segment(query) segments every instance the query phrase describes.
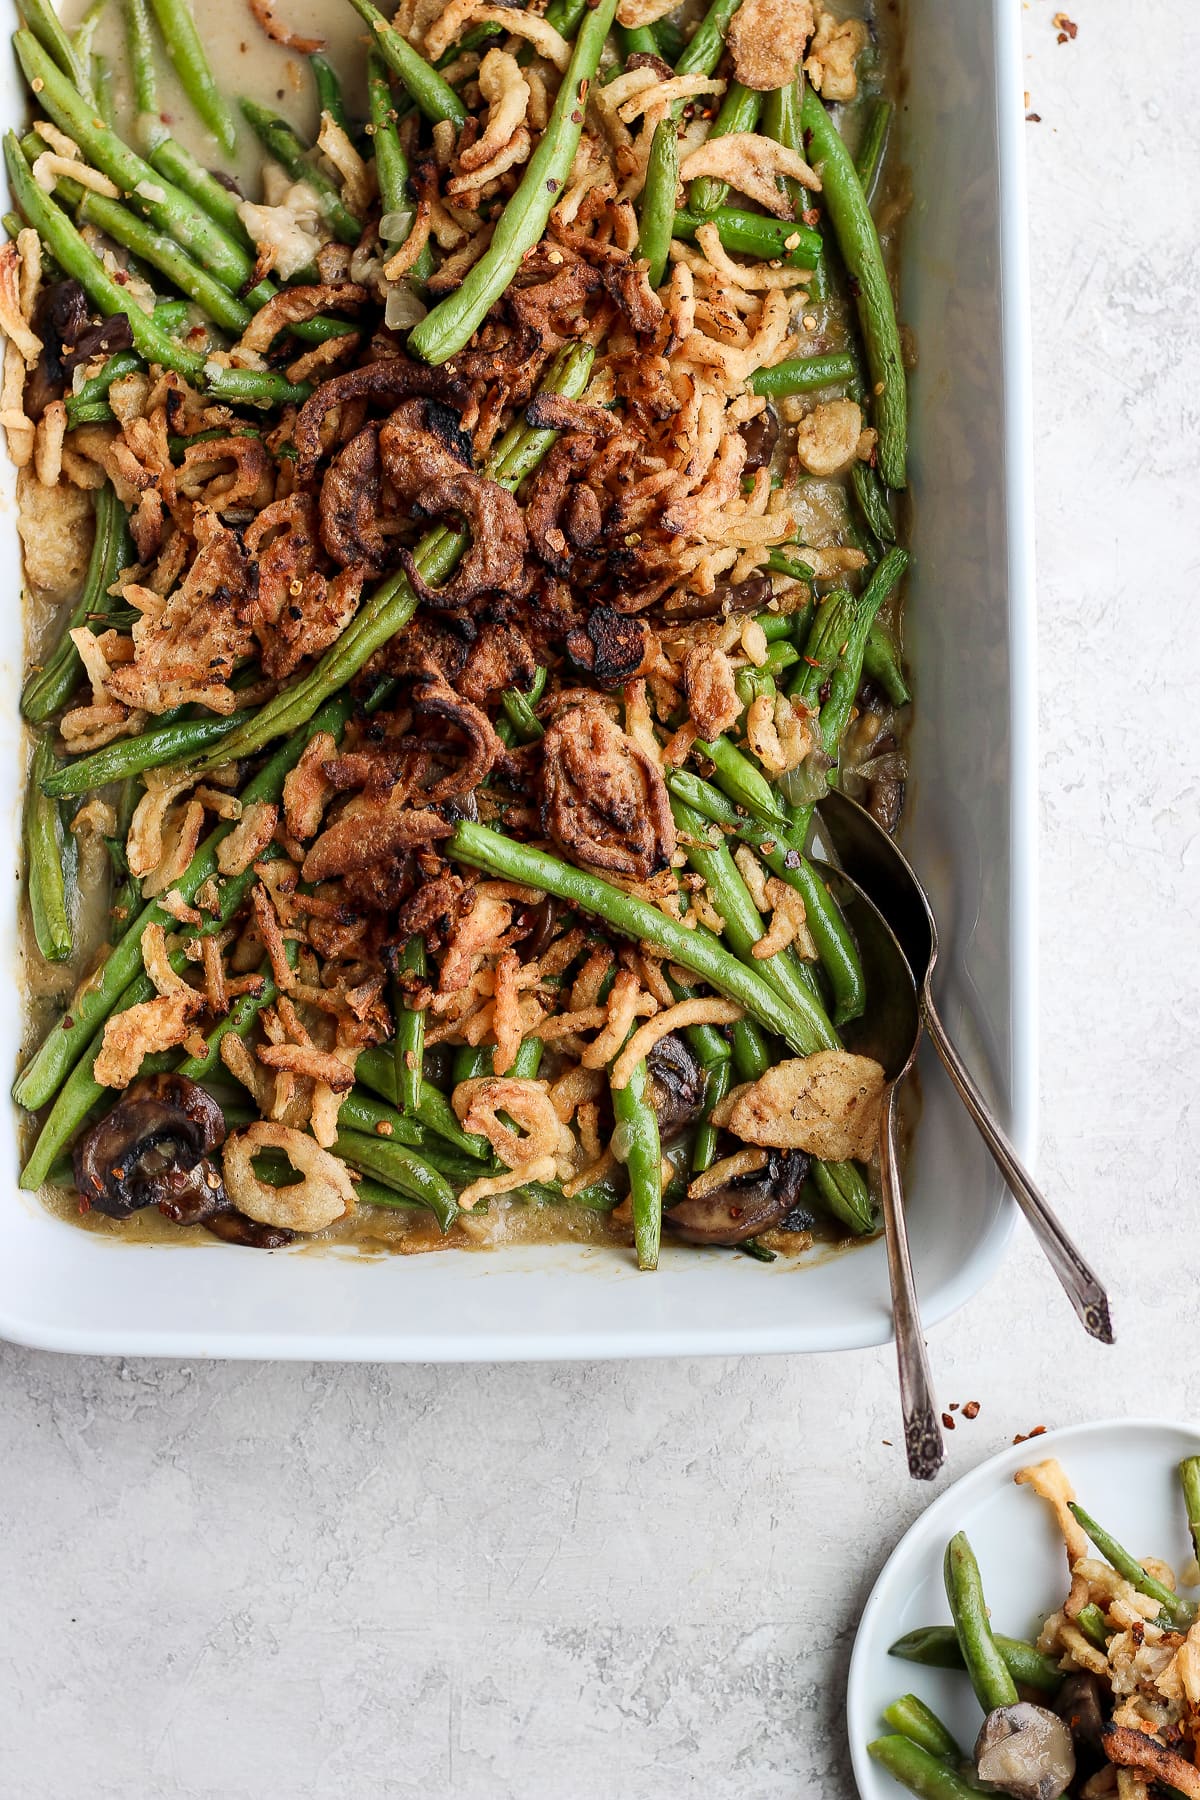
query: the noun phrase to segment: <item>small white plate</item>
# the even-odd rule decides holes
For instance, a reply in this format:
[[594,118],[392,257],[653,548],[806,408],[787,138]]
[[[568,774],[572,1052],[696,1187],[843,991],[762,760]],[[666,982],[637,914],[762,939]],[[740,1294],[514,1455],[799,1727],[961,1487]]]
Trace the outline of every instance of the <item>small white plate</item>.
[[1068,1586],[1063,1544],[1047,1504],[1012,1480],[1018,1468],[1054,1455],[1061,1462],[1081,1504],[1135,1555],[1160,1557],[1178,1570],[1192,1554],[1176,1466],[1184,1456],[1200,1453],[1200,1429],[1157,1420],[1112,1420],[1060,1429],[1006,1449],[955,1483],[913,1524],[885,1564],[862,1614],[850,1665],[846,1714],[855,1777],[862,1800],[894,1800],[905,1791],[867,1756],[867,1743],[888,1731],[881,1713],[895,1698],[912,1691],[930,1706],[968,1750],[981,1724],[981,1712],[964,1673],[926,1668],[889,1656],[889,1645],[917,1627],[951,1622],[942,1577],[946,1543],[959,1529],[966,1532],[979,1563],[994,1630],[1005,1635],[1035,1639],[1044,1617],[1061,1603]]

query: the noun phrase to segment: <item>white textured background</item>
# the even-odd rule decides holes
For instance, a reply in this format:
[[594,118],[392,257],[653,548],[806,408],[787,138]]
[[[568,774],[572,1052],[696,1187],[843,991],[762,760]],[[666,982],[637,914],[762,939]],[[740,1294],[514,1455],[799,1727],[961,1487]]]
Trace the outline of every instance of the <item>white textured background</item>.
[[[892,1355],[564,1368],[418,1369],[120,1365],[0,1349],[0,1800],[624,1800],[850,1800],[840,1694],[856,1615],[876,1570],[925,1497],[907,1484],[898,1450]],[[947,1481],[1028,1428],[1116,1412],[1200,1415],[1195,1293],[1196,1126],[1200,819],[1194,708],[1200,698],[1200,145],[1194,93],[1200,6],[1188,0],[1073,0],[1078,39],[1057,46],[1050,0],[1025,5],[1031,194],[1037,418],[1042,804],[1043,1176],[1120,1291],[1120,1347],[1109,1353],[1085,1341],[1025,1237],[974,1307],[935,1333],[930,1347],[943,1399],[982,1401],[982,1415],[952,1434]]]

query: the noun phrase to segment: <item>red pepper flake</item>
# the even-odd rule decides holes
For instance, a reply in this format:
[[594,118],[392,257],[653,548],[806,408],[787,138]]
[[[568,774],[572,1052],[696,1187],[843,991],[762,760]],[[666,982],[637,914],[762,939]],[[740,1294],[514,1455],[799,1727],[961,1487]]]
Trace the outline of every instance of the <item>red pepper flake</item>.
[[1012,1440],[1014,1445],[1020,1444],[1045,1434],[1047,1430],[1046,1425],[1038,1425],[1029,1432],[1024,1434],[1018,1433]]
[[973,1420],[977,1418],[981,1410],[981,1403],[973,1400],[967,1403],[963,1408],[963,1416],[969,1420]]
[[572,122],[578,124],[582,124],[584,116],[583,112],[576,108],[571,115]]
[[547,178],[545,185],[548,192],[552,194],[556,193],[559,187],[559,183],[554,177]]
[[943,1412],[941,1416],[941,1421],[944,1428],[948,1430],[955,1430],[956,1422],[951,1413],[947,1412]]
[[949,1409],[951,1412],[955,1412],[959,1410],[959,1403],[955,1402],[949,1403]]

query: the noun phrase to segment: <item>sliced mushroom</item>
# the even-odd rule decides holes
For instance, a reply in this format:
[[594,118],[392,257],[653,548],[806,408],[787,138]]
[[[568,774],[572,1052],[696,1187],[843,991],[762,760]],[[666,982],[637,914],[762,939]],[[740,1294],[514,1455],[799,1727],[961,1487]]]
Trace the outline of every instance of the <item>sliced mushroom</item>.
[[778,414],[769,403],[763,410],[739,427],[739,431],[746,445],[747,452],[742,473],[749,474],[770,463],[779,438],[780,426]]
[[1107,1694],[1106,1685],[1094,1674],[1083,1672],[1068,1676],[1056,1696],[1054,1710],[1070,1731],[1077,1753],[1089,1754],[1092,1762],[1104,1754],[1102,1738],[1105,1721],[1104,1707]]
[[669,623],[761,611],[772,598],[773,590],[769,575],[754,573],[738,584],[717,583],[709,593],[703,594],[680,591],[663,605],[663,616]]
[[225,1239],[274,1249],[291,1240],[291,1234],[246,1235],[259,1230],[235,1211],[225,1191],[221,1169],[211,1156],[225,1141],[226,1125],[220,1106],[202,1086],[180,1074],[162,1073],[133,1082],[114,1107],[81,1138],[74,1151],[75,1183],[85,1206],[117,1220],[154,1205],[172,1222],[182,1226],[200,1225]]
[[737,1177],[698,1198],[686,1197],[664,1212],[664,1223],[686,1243],[714,1245],[734,1245],[778,1225],[796,1205],[809,1169],[809,1158],[801,1152],[771,1152],[763,1169]]
[[672,1033],[658,1040],[649,1053],[647,1060],[650,1082],[648,1098],[657,1119],[661,1140],[668,1142],[697,1120],[703,1111],[706,1085],[704,1070],[680,1035]]
[[1067,1790],[1075,1774],[1076,1760],[1070,1731],[1058,1715],[1046,1708],[1026,1701],[995,1709],[986,1717],[975,1746],[976,1766],[980,1779],[1017,1800],[1055,1800]]

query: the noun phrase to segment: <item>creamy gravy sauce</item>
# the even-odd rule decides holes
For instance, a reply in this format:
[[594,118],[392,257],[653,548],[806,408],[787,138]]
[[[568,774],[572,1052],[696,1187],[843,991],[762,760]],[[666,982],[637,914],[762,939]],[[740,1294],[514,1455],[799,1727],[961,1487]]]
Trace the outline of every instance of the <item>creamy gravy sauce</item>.
[[[318,1250],[329,1244],[367,1254],[416,1253],[448,1248],[480,1250],[507,1244],[553,1242],[614,1247],[631,1244],[630,1230],[603,1215],[568,1207],[501,1206],[469,1225],[456,1225],[445,1238],[427,1213],[360,1207],[354,1216],[303,1244]],[[244,96],[276,109],[310,140],[315,134],[319,115],[306,58],[267,39],[243,0],[192,0],[216,79],[232,103]],[[27,918],[22,925],[23,965],[26,973],[27,1043],[36,1045],[83,974],[101,959],[110,927],[107,854],[97,839],[82,846],[75,907],[77,955],[69,965],[48,965],[38,955]],[[291,31],[325,38],[324,52],[340,73],[351,117],[365,113],[364,68],[368,35],[352,7],[323,0],[279,0],[278,14]],[[192,110],[165,55],[159,55],[159,107],[173,134],[207,165],[233,175],[248,198],[261,193],[262,151],[249,127],[240,122],[237,155],[225,158]],[[180,1243],[182,1237],[211,1245],[212,1238],[199,1227],[183,1233],[151,1209],[119,1223],[97,1214],[80,1215],[74,1191],[47,1187],[42,1196],[51,1212],[94,1234],[143,1243]],[[127,141],[137,143],[132,90],[126,71],[120,11],[114,6],[103,17],[93,46],[113,66],[118,128]],[[839,485],[807,482],[804,509],[809,541],[817,547],[837,541],[849,518],[845,492]],[[867,0],[843,0],[839,13],[873,16],[890,94],[897,90],[899,30],[895,0],[873,9]],[[33,594],[26,605],[27,651],[35,664],[56,642],[71,601],[55,606]],[[810,305],[812,349],[835,350],[845,341],[847,322],[840,301]],[[818,1221],[815,1244],[799,1238],[800,1253],[788,1266],[807,1268],[864,1240],[837,1240],[832,1222]],[[888,252],[906,201],[892,158],[876,212]],[[89,0],[68,0],[59,10],[71,28],[81,20]]]

